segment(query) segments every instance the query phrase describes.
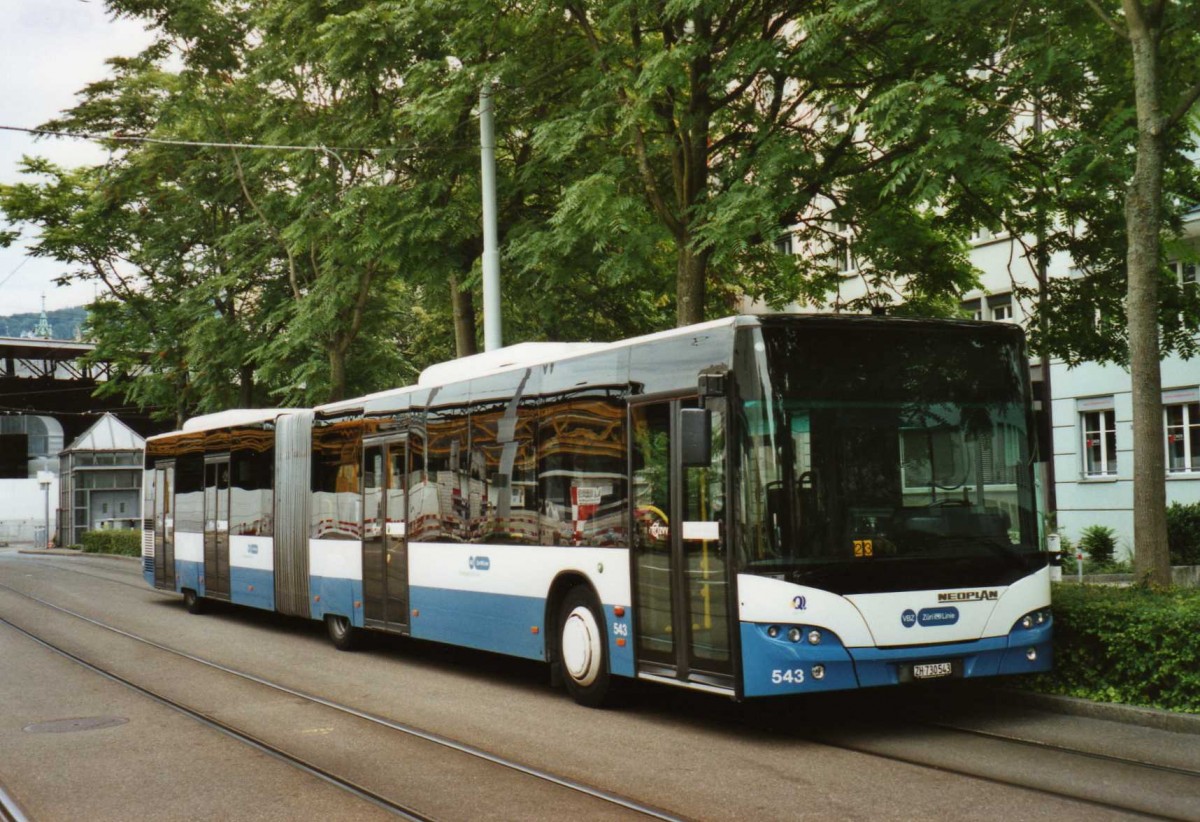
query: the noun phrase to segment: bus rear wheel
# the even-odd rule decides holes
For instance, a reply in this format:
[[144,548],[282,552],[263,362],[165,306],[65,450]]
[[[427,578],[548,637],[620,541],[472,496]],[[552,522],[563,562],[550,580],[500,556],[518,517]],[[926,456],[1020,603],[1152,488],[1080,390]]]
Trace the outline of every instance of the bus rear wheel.
[[341,651],[348,651],[355,650],[360,644],[360,631],[353,626],[348,618],[340,615],[328,614],[325,618],[328,634],[335,648]]
[[185,589],[183,592],[183,598],[184,604],[188,612],[192,614],[201,614],[205,612],[204,601],[193,589]]
[[558,657],[567,691],[578,704],[590,707],[601,707],[610,696],[611,687],[606,636],[602,627],[604,623],[600,606],[593,592],[587,586],[579,585],[569,590],[559,610],[558,629]]

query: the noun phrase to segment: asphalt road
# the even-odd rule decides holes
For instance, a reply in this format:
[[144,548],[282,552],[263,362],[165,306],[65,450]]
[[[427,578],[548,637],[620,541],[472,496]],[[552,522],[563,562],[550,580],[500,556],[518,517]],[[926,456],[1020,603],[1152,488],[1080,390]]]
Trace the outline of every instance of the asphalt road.
[[[179,598],[145,587],[138,562],[107,558],[33,556],[0,549],[0,785],[32,819],[366,819],[390,815],[369,797],[384,797],[431,819],[591,819],[638,816],[635,811],[302,698],[307,694],[662,810],[666,815],[694,819],[1110,819],[1147,814],[1200,820],[1200,736],[998,705],[980,688],[898,689],[745,704],[662,687],[634,686],[619,710],[585,710],[551,687],[543,665],[385,636],[361,653],[334,651],[320,624],[226,606],[200,617],[186,613]],[[361,787],[368,797],[350,793],[36,643],[28,633],[150,692]],[[213,662],[293,690],[289,694],[201,663]],[[89,729],[84,721],[37,728],[40,723],[96,718],[123,723]]]

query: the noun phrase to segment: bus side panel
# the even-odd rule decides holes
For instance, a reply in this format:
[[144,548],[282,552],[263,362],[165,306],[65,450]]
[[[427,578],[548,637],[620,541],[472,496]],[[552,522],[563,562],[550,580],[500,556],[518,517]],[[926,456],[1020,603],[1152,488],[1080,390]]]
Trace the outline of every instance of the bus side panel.
[[191,589],[204,596],[203,576],[204,572],[204,533],[187,532],[176,530],[174,537],[175,541],[176,590]]
[[275,609],[273,560],[273,541],[271,537],[259,536],[230,536],[230,594],[232,603],[270,610]]
[[605,630],[608,637],[610,672],[615,675],[630,677],[635,676],[634,643],[632,620],[632,608],[625,608],[623,617],[616,616],[614,604],[604,604],[604,610],[609,624]]
[[354,626],[363,627],[362,543],[358,540],[322,540],[314,539],[309,541],[309,575],[310,614],[313,619],[323,620],[326,614],[342,615],[349,618]]
[[[556,638],[546,636],[545,614],[547,593],[555,579],[564,572],[578,573],[590,581],[600,599],[607,624],[603,627],[610,649],[610,669],[617,675],[633,676],[631,639],[628,635],[630,600],[628,549],[515,545],[412,543],[408,545],[413,637],[421,638],[532,659],[545,659],[547,643],[556,642]],[[614,617],[613,606],[622,606],[627,614],[622,620]]]

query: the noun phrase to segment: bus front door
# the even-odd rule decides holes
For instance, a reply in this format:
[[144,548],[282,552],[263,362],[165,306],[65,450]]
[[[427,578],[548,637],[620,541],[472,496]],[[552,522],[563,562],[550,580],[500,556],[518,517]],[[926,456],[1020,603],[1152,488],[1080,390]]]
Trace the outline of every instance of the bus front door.
[[725,531],[725,447],[723,403],[710,400],[712,444],[711,459],[706,466],[685,466],[681,460],[679,429],[682,409],[699,407],[695,399],[687,398],[635,405],[631,408],[634,514],[633,564],[637,662],[639,675],[661,677],[721,688],[733,688],[733,671],[730,610],[729,567]]
[[363,492],[363,575],[364,625],[407,634],[409,624],[408,609],[408,584],[406,470],[408,440],[404,438],[368,444],[364,449]]

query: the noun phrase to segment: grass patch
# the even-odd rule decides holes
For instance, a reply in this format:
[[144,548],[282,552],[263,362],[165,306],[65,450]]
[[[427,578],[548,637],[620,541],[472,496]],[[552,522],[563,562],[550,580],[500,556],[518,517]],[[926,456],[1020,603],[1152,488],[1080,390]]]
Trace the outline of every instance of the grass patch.
[[132,530],[88,530],[81,535],[82,548],[83,552],[114,554],[137,557],[141,555],[141,532]]

